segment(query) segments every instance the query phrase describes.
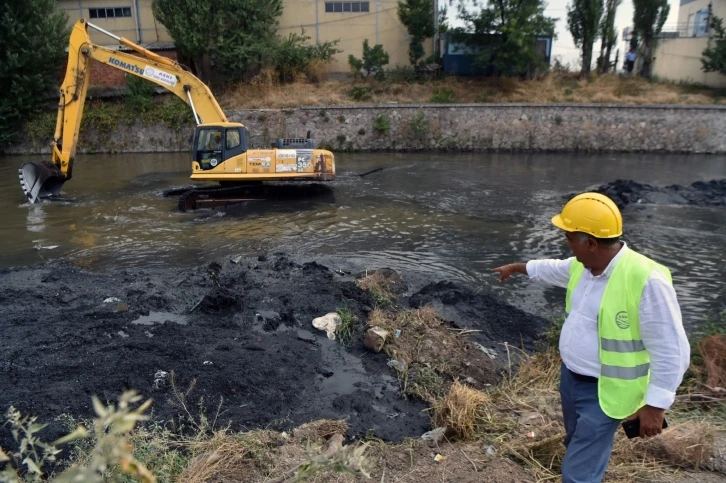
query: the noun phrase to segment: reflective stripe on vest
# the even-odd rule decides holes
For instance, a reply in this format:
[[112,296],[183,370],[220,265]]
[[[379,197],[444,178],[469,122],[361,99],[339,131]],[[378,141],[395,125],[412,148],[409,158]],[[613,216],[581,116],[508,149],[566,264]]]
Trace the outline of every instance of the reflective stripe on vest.
[[[615,419],[623,419],[633,414],[645,404],[644,398],[649,378],[650,359],[640,336],[639,313],[639,305],[642,292],[651,273],[655,269],[661,270],[672,285],[670,270],[628,248],[625,253],[621,256],[609,277],[601,302],[598,317],[599,354],[601,367],[598,382],[598,393],[600,406],[605,414]],[[582,264],[574,260],[571,265],[566,298],[566,308],[568,315],[571,310],[571,297],[585,270]]]

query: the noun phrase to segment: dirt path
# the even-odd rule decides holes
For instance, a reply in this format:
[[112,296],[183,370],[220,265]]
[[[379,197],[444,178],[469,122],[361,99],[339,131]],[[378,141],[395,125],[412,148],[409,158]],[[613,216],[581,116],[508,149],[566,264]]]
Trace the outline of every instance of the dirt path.
[[[407,436],[418,436],[430,428],[424,402],[402,398],[385,355],[367,352],[358,336],[349,349],[312,327],[311,320],[346,305],[358,318],[357,332],[362,336],[367,317],[374,305],[369,294],[359,289],[353,276],[334,272],[316,262],[299,263],[281,254],[269,257],[228,259],[206,266],[184,269],[127,270],[107,273],[88,273],[68,264],[52,264],[41,267],[0,272],[0,312],[3,337],[0,341],[0,400],[3,410],[11,405],[50,424],[42,438],[50,441],[67,429],[53,418],[63,413],[84,419],[92,416],[91,395],[113,402],[124,388],[132,388],[154,399],[153,418],[166,423],[186,414],[171,384],[172,371],[179,392],[193,388],[184,399],[190,413],[197,418],[202,410],[219,425],[239,430],[263,427],[282,429],[320,418],[346,418],[350,426],[349,437],[354,439],[372,430],[379,438],[395,441]],[[412,298],[412,305],[433,304],[447,320],[482,331],[476,334],[480,343],[494,347],[504,340],[528,346],[547,321],[452,283],[430,284]],[[0,445],[7,445],[11,437],[5,427],[0,430]],[[486,309],[486,317],[476,315]]]

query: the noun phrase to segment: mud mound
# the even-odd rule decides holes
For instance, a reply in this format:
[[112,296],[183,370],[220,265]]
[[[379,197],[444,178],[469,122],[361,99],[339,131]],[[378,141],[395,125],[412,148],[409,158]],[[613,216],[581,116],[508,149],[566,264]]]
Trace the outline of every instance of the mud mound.
[[500,361],[506,359],[502,352],[501,342],[506,342],[517,347],[523,347],[529,351],[534,350],[535,343],[544,331],[549,322],[544,318],[527,313],[500,300],[489,294],[483,293],[475,293],[468,288],[449,281],[443,281],[427,285],[417,293],[411,296],[409,302],[412,307],[432,306],[440,316],[459,327],[481,331],[472,333],[471,337],[485,347],[493,349]]
[[[314,262],[301,264],[286,254],[250,258],[237,257],[200,267],[180,269],[132,269],[93,274],[63,263],[0,272],[0,308],[3,336],[0,340],[0,385],[3,389],[2,410],[11,405],[47,424],[42,437],[50,442],[67,430],[55,417],[63,413],[84,419],[92,416],[91,395],[113,402],[124,389],[131,388],[153,399],[153,419],[163,424],[186,417],[181,402],[198,418],[201,410],[219,425],[238,430],[266,427],[286,430],[299,424],[320,418],[347,419],[350,437],[360,437],[372,430],[379,437],[390,440],[419,435],[430,428],[425,402],[402,398],[395,372],[387,365],[386,354],[369,354],[361,340],[375,300],[351,276]],[[545,321],[457,285],[445,282],[428,286],[411,299],[417,305],[431,303],[458,326],[483,330],[472,337],[501,351],[501,341],[528,347]],[[348,349],[311,326],[313,318],[347,307],[357,322],[353,345]],[[456,376],[469,376],[480,383],[493,382],[493,364],[481,362],[475,369],[460,367]],[[0,427],[0,446],[14,448],[8,428]],[[393,271],[384,273],[402,291],[406,286]],[[481,356],[481,346],[471,349]],[[221,413],[215,414],[221,400]]]
[[[0,385],[3,389],[2,412],[11,405],[49,425],[42,438],[52,441],[66,429],[53,419],[64,412],[83,419],[92,416],[91,394],[113,402],[126,387],[153,398],[154,419],[168,422],[184,413],[170,383],[172,371],[180,394],[193,387],[185,403],[197,417],[201,398],[212,421],[219,401],[223,399],[218,425],[240,430],[268,426],[282,429],[320,418],[347,418],[352,438],[373,430],[377,436],[391,440],[420,435],[429,428],[424,402],[402,399],[384,354],[360,358],[366,352],[361,343],[348,350],[311,326],[312,319],[345,305],[364,325],[365,313],[358,301],[368,297],[353,283],[318,263],[300,264],[285,254],[258,258],[238,258],[192,269],[125,270],[103,274],[91,274],[61,263],[36,268],[4,271],[0,276],[0,306],[3,336],[0,340]],[[0,446],[13,448],[8,428],[0,428]]]
[[[641,183],[630,180],[619,179],[600,186],[594,190],[611,198],[621,210],[630,205],[645,204],[661,204],[707,206],[726,206],[726,179],[714,180],[707,182],[695,182],[689,186],[671,185],[663,188],[654,185]],[[567,201],[577,194],[570,194],[566,196]]]

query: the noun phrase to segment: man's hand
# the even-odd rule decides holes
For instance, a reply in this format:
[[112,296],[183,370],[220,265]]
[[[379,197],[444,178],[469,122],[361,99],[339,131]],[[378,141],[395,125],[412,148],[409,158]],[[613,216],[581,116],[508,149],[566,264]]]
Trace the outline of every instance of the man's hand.
[[643,438],[655,436],[662,432],[663,421],[665,417],[665,410],[663,409],[645,405],[634,414],[625,419],[629,420],[640,419],[640,437]]
[[499,273],[499,283],[503,282],[516,272],[527,276],[526,263],[514,263],[492,269],[493,272]]

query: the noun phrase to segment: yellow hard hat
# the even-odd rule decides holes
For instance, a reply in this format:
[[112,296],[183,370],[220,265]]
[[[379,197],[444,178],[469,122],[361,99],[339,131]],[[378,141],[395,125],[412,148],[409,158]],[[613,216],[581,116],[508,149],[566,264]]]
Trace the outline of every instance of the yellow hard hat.
[[552,218],[552,223],[557,227],[568,232],[582,232],[598,238],[614,238],[622,235],[622,216],[616,204],[608,197],[599,193],[589,192],[575,196],[563,208],[561,213]]

